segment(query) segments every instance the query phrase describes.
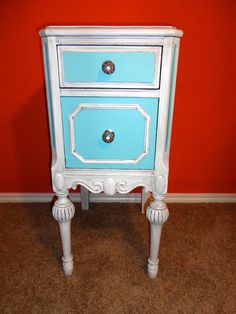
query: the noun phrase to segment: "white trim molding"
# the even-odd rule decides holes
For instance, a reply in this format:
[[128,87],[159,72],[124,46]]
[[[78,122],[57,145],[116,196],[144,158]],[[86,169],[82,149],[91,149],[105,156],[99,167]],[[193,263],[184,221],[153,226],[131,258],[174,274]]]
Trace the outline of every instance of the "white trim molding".
[[183,32],[174,26],[130,26],[100,26],[90,25],[88,26],[48,26],[40,31],[39,33],[41,37],[46,36],[87,36],[91,37],[100,36],[104,37],[105,36],[112,36],[110,37],[119,36],[133,36],[137,37],[142,38],[146,36],[152,37],[169,36],[174,36],[181,37],[183,36]]
[[[236,193],[167,193],[166,202],[172,203],[212,203],[236,203]],[[47,202],[51,202],[54,196],[54,193],[0,193],[0,203],[16,203]],[[125,203],[141,203],[141,193],[116,194],[112,196],[105,195],[104,192],[100,194],[91,194],[90,199],[91,202],[102,203],[116,202]],[[70,200],[80,202],[81,200],[80,193],[70,193]]]

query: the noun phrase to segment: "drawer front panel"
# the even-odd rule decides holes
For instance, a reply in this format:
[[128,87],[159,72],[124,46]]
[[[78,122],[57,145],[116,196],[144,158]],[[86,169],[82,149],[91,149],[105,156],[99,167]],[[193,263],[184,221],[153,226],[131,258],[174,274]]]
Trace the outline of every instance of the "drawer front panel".
[[[127,169],[154,169],[156,127],[158,111],[158,98],[132,98],[120,97],[116,98],[108,97],[61,97],[61,103],[63,126],[64,141],[65,163],[66,168],[91,168],[96,169],[100,168]],[[103,138],[103,134],[107,130],[113,131],[115,136],[111,143],[106,143]]]
[[[126,47],[124,48],[119,47],[115,48],[102,47],[100,48],[96,47],[66,46],[59,46],[60,83],[61,87],[106,87],[115,88],[119,87],[128,88],[159,88],[159,80],[161,60],[161,47],[149,48]],[[102,67],[105,61],[111,61],[114,66],[113,72],[109,74],[105,73]]]

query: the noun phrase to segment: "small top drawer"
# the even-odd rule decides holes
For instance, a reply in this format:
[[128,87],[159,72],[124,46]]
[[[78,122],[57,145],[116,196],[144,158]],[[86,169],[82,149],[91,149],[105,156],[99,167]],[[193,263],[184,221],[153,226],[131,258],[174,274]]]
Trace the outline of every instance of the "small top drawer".
[[111,47],[107,46],[95,46],[59,45],[58,49],[60,85],[63,88],[141,88],[158,89],[159,85],[162,50],[161,46],[154,47],[120,46]]

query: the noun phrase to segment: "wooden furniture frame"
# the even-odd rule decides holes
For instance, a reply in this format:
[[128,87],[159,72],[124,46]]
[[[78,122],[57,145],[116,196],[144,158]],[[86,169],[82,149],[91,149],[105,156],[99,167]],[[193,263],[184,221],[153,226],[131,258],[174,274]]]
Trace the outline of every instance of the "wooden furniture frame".
[[[158,253],[162,227],[168,218],[169,212],[164,200],[167,189],[169,168],[168,164],[177,67],[179,43],[182,32],[174,27],[107,27],[78,26],[72,27],[46,27],[40,31],[43,50],[49,121],[51,137],[52,163],[51,168],[53,189],[57,196],[53,209],[53,215],[59,224],[63,253],[63,268],[66,275],[71,275],[73,271],[73,257],[71,251],[71,221],[75,211],[74,206],[68,197],[69,189],[75,189],[80,184],[82,199],[82,209],[88,209],[89,203],[89,192],[96,193],[104,192],[109,195],[128,193],[136,187],[143,187],[144,202],[151,191],[153,195],[153,200],[148,207],[146,215],[151,224],[150,247],[150,255],[148,259],[148,274],[150,278],[155,278],[158,271]],[[88,108],[94,112],[98,108],[106,110],[128,110],[133,109],[142,116],[145,121],[144,133],[141,137],[145,139],[144,151],[137,158],[97,159],[85,158],[76,145],[77,141],[82,141],[80,133],[80,139],[75,139],[76,133],[74,124],[79,123],[77,118],[80,111]],[[129,65],[125,69],[123,77],[117,81],[111,77],[110,81],[102,74],[105,78],[88,81],[82,79],[85,73],[77,73],[82,78],[70,80],[65,77],[72,77],[66,68],[66,61],[70,65],[71,59],[65,60],[65,51],[72,53],[76,53],[75,57],[82,63],[81,54],[95,51],[94,58],[101,57],[100,53],[124,53],[118,62],[125,64],[127,55],[130,59],[128,63],[132,63],[132,53],[138,53],[143,52],[145,56],[152,53],[155,58],[152,81],[136,82],[135,72],[129,74]],[[63,103],[73,98],[77,100],[81,98],[96,99],[107,97],[112,100],[109,108],[102,103],[82,104],[78,101],[80,107],[76,106],[67,118],[65,112],[69,105]],[[155,117],[144,110],[143,100],[156,99],[158,103],[158,111]],[[153,168],[139,165],[150,154],[150,150],[154,148]],[[151,130],[155,120],[155,142],[150,142]],[[65,142],[67,134],[65,130],[67,124],[70,131],[68,149]],[[145,65],[140,63],[141,70],[146,75],[149,70]],[[67,154],[72,155],[72,165],[67,166]],[[130,101],[126,104],[120,104],[115,101],[124,98]],[[140,99],[138,104],[132,104],[132,98]],[[94,72],[93,68],[88,63],[88,71]],[[130,121],[131,127],[135,128],[135,121]],[[129,82],[125,75],[132,76]],[[111,66],[108,65],[107,71],[111,71]],[[75,68],[79,68],[78,64],[74,64]],[[140,69],[136,67],[137,73]]]

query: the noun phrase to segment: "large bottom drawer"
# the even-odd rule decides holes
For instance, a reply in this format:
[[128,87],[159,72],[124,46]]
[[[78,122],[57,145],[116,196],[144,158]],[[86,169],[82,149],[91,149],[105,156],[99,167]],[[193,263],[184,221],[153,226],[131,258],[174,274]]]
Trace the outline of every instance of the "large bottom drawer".
[[64,142],[65,164],[65,168],[96,169],[100,168],[121,169],[154,169],[158,108],[158,98],[101,97],[79,97],[63,96],[61,99],[61,105],[63,128]]

